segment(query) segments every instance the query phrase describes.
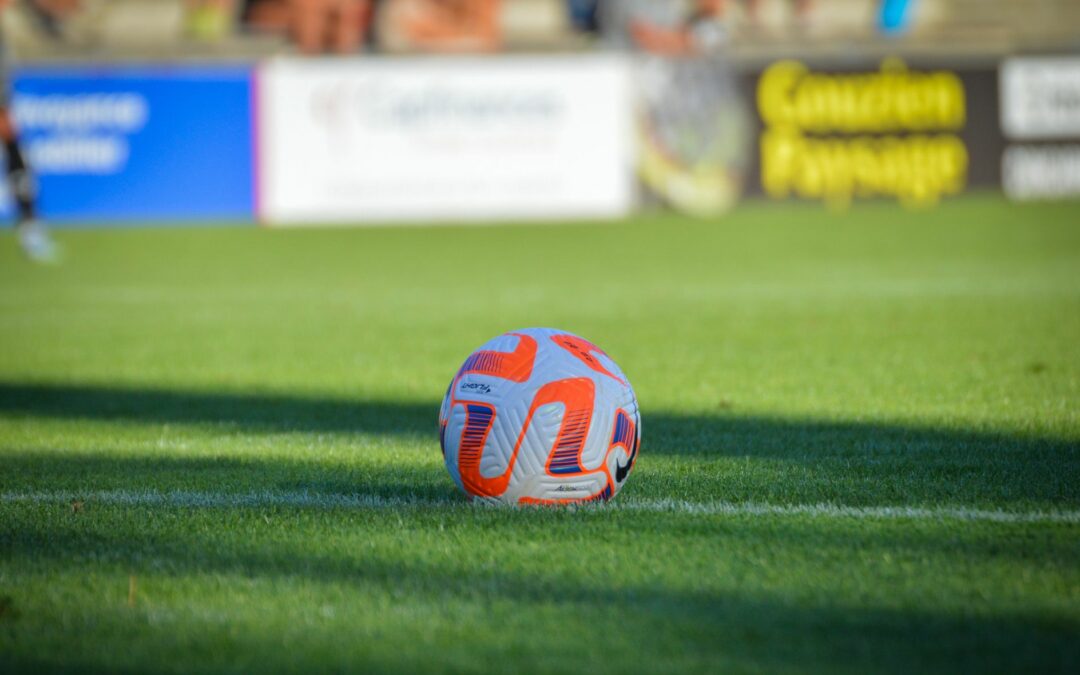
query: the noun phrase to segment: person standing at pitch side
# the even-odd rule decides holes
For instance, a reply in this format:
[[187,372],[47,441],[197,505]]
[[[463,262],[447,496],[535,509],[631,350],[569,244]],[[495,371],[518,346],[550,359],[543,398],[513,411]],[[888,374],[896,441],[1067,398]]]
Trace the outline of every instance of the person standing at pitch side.
[[[11,84],[9,80],[7,50],[0,30],[0,137],[6,152],[6,176],[16,209],[16,232],[19,243],[27,257],[34,261],[47,262],[57,260],[58,250],[47,230],[36,218],[36,186],[34,178],[25,160],[18,141],[17,132],[10,110],[10,94]],[[38,5],[34,8],[47,17],[53,18],[76,7],[78,0],[33,0]],[[6,9],[12,4],[12,0],[0,0],[0,20],[2,20]]]

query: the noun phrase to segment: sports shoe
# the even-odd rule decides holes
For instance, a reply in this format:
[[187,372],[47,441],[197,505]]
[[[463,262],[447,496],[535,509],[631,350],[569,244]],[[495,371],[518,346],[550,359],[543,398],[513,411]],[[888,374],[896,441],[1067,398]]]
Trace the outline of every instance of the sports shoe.
[[32,261],[46,263],[58,262],[59,258],[59,250],[44,226],[36,221],[26,221],[16,226],[19,243],[25,255]]

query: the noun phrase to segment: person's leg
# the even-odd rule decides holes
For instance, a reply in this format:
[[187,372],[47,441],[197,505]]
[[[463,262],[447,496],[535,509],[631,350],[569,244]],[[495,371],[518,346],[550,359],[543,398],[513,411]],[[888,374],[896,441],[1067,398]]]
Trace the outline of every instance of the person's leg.
[[290,32],[292,24],[293,9],[289,0],[258,0],[249,4],[243,18],[244,22],[249,26],[258,30],[286,34]]
[[44,227],[36,219],[36,195],[35,182],[23,155],[9,108],[4,104],[0,109],[0,138],[5,148],[7,158],[6,167],[6,176],[16,211],[16,229],[20,244],[27,256],[35,260],[44,261],[53,259],[56,255],[56,248]]
[[747,17],[752,24],[756,24],[759,22],[761,14],[761,4],[760,0],[746,0],[744,3]]
[[338,0],[336,21],[333,26],[332,49],[339,54],[349,54],[357,52],[361,45],[366,30],[368,17],[368,0]]
[[5,147],[7,158],[6,174],[17,209],[17,217],[19,222],[28,221],[34,219],[34,198],[33,183],[19,145],[10,111],[7,106],[0,106],[0,139]]
[[292,28],[294,40],[301,53],[312,55],[322,53],[326,42],[329,8],[329,0],[290,0],[292,8]]

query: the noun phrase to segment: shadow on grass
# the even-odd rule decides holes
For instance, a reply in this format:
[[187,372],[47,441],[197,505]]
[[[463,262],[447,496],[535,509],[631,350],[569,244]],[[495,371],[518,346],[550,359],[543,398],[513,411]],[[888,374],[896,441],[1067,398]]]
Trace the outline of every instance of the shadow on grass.
[[[393,663],[441,669],[460,661],[482,671],[500,671],[517,662],[523,670],[551,658],[589,669],[637,672],[729,668],[773,672],[1072,672],[1080,656],[1074,619],[1033,609],[963,613],[908,606],[894,609],[821,596],[812,601],[728,590],[687,590],[649,574],[597,579],[582,570],[614,553],[622,566],[648,569],[668,533],[638,549],[631,533],[623,533],[591,550],[581,547],[581,531],[564,532],[579,545],[569,563],[559,554],[541,571],[510,571],[488,560],[505,543],[513,554],[531,534],[557,539],[546,522],[487,533],[497,550],[479,550],[433,522],[410,521],[391,538],[412,538],[424,552],[413,556],[396,544],[361,545],[365,523],[355,521],[337,532],[348,539],[327,545],[303,541],[316,528],[294,520],[264,521],[257,512],[244,519],[228,537],[199,534],[221,530],[215,516],[197,516],[193,526],[167,533],[158,526],[138,532],[121,516],[98,521],[92,514],[0,526],[6,561],[23,569],[77,569],[86,562],[123,574],[140,573],[152,598],[154,578],[210,578],[214,582],[165,601],[182,606],[199,603],[231,577],[282,582],[279,587],[295,596],[289,619],[310,626],[299,641],[293,633],[290,649],[310,654],[312,668],[337,661],[372,671]],[[812,541],[800,538],[804,532],[772,527],[749,533],[758,547],[776,539],[789,550],[788,563],[818,564],[819,551],[856,549],[869,561],[904,555],[905,546],[867,531],[815,529]],[[97,619],[85,634],[70,636],[67,662],[75,669],[105,665],[99,649],[80,657],[84,641],[114,638],[142,621],[125,610],[120,592],[112,605],[95,606]],[[274,673],[282,664],[281,623],[271,621],[255,626],[233,622],[232,634],[257,641],[230,654],[249,669]],[[369,622],[371,613],[388,612],[378,649],[356,649],[351,640],[334,645],[329,658],[324,647],[349,631],[350,612]],[[32,617],[14,657],[30,666],[42,627]],[[205,659],[197,621],[184,629],[192,667]],[[307,619],[322,602],[341,603],[347,601],[340,622]],[[944,547],[937,552],[936,562],[964,569],[971,552]],[[166,622],[141,637],[168,645],[177,626]],[[846,570],[836,570],[834,579],[817,580],[843,589]],[[926,573],[943,573],[924,558],[919,564]],[[391,528],[396,516],[387,512],[383,526]],[[383,607],[387,601],[404,614]]]
[[434,435],[438,410],[438,402],[426,404],[310,397],[258,393],[244,394],[125,388],[90,385],[25,384],[0,382],[0,412],[53,418],[122,421],[149,424],[212,424],[253,432],[367,433],[381,435]]
[[343,461],[336,462],[281,458],[187,457],[156,454],[140,456],[103,449],[87,453],[50,449],[30,452],[5,450],[0,456],[4,472],[0,479],[0,491],[21,494],[71,492],[74,497],[112,491],[134,494],[143,492],[224,495],[302,493],[314,497],[350,497],[360,495],[387,498],[412,498],[466,502],[439,462],[427,468],[405,463],[399,467]]
[[[943,429],[893,424],[778,419],[734,414],[701,415],[645,411],[640,477],[628,484],[630,494],[794,503],[831,502],[853,505],[946,503],[999,506],[1007,504],[1070,507],[1080,504],[1080,445],[1078,441],[956,429]],[[142,424],[208,425],[225,430],[253,433],[335,433],[430,439],[434,452],[437,402],[420,403],[268,394],[249,394],[121,388],[105,386],[0,382],[0,416],[112,421]],[[362,463],[329,466],[312,462],[291,466],[284,479],[265,480],[276,488],[384,495],[441,493],[447,482],[440,469],[427,473],[412,468],[387,485],[367,478]],[[209,460],[199,473],[220,471],[223,486],[247,470],[226,460]],[[170,475],[166,460],[146,459],[146,484],[161,485],[161,475]],[[28,455],[18,460],[25,464],[15,475],[33,475],[33,464],[50,461],[47,456]]]

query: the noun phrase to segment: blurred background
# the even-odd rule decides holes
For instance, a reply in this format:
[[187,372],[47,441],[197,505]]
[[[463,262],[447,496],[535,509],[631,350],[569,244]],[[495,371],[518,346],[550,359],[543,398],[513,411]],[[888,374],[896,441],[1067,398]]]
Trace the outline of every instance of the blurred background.
[[277,224],[590,218],[621,218],[643,209],[667,208],[702,216],[723,215],[744,197],[817,202],[838,210],[859,199],[882,199],[921,210],[969,189],[1003,190],[1014,199],[1076,196],[1080,187],[1080,4],[1069,0],[631,0],[17,0],[5,12],[2,25],[12,88],[11,109],[27,161],[37,179],[37,211],[44,221],[69,224],[227,222]]

